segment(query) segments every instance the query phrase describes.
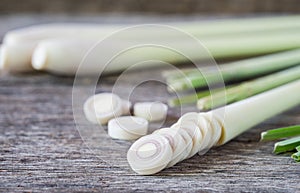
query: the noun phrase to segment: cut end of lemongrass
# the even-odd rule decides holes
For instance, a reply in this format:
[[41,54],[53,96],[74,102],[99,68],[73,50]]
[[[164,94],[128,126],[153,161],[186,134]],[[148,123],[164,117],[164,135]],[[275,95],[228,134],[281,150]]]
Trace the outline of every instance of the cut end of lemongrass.
[[37,70],[41,70],[45,69],[45,68],[47,64],[47,52],[45,48],[37,46],[34,51],[32,57],[32,67]]
[[292,158],[295,160],[293,161],[300,162],[300,151],[299,151],[297,152],[293,154],[292,154],[291,158]]
[[88,121],[92,123],[107,124],[109,120],[115,117],[119,117],[122,113],[122,100],[116,95],[112,93],[102,93],[89,97],[87,100],[84,104],[84,108],[83,109],[86,117]]
[[160,135],[156,134],[152,134],[143,137],[138,140],[132,145],[128,151],[127,156],[128,163],[135,172],[141,175],[149,175],[154,174],[160,171],[165,168],[170,161],[173,155],[173,151],[171,146],[166,138]]
[[8,58],[7,51],[5,45],[0,45],[0,70],[6,70],[7,68]]
[[261,137],[260,141],[266,141],[266,138],[267,132],[263,132],[261,133]]

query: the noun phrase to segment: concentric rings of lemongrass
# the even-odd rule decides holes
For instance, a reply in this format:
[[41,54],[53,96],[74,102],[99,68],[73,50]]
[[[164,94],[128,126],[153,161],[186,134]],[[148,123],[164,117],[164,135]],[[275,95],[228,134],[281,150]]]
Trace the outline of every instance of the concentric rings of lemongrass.
[[173,151],[173,155],[170,162],[168,163],[167,168],[172,166],[179,162],[181,160],[181,156],[185,150],[185,142],[183,138],[178,131],[175,130],[170,128],[164,128],[154,131],[153,133],[159,134],[167,138],[171,146]]
[[129,164],[133,170],[139,174],[143,175],[147,175],[156,173],[160,171],[166,167],[171,160],[173,156],[173,151],[171,146],[167,138],[161,135],[157,134],[151,134],[146,136],[142,137],[133,144],[128,151],[127,155],[127,159]]
[[86,101],[83,108],[85,115],[88,121],[92,123],[99,124],[107,124],[109,120],[115,117],[122,115],[122,101],[119,96],[116,95],[112,93],[101,93],[90,97]]

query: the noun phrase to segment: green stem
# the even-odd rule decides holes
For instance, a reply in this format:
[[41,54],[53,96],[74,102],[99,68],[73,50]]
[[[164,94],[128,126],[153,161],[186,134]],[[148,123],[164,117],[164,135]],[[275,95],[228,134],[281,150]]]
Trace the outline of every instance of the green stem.
[[[300,49],[295,49],[297,50],[288,51],[269,55],[252,58],[229,63],[225,64],[219,66],[220,71],[216,68],[205,68],[201,69],[187,70],[187,72],[181,72],[173,74],[167,77],[168,85],[170,89],[168,90],[180,91],[188,89],[197,88],[207,86],[207,84],[214,84],[219,82],[223,79],[225,82],[242,80],[258,76],[264,75],[284,69],[294,66],[300,63]],[[221,73],[222,77],[219,77]]]
[[206,91],[199,92],[195,94],[184,96],[180,98],[173,98],[169,99],[168,103],[169,105],[169,106],[173,107],[182,105],[191,104],[195,103],[196,105],[197,100],[200,98],[210,95],[210,91],[208,90],[204,90]]
[[252,80],[244,82],[238,85],[228,89],[226,89],[226,94],[224,94],[224,91],[215,92],[212,96],[207,96],[199,99],[197,105],[200,110],[207,110],[235,102],[245,99],[252,96],[266,91],[277,87],[296,80],[300,79],[300,65],[295,67],[266,76]]
[[297,152],[293,154],[292,155],[291,157],[295,160],[293,161],[300,162],[300,151]]
[[293,126],[286,127],[275,129],[270,130],[261,133],[261,141],[265,141],[272,140],[280,139],[290,137],[294,137],[300,135],[300,125],[295,125]]
[[300,136],[298,137],[297,137],[289,139],[275,143],[274,148],[274,153],[276,153],[277,154],[286,152],[295,150],[296,147],[300,145]]

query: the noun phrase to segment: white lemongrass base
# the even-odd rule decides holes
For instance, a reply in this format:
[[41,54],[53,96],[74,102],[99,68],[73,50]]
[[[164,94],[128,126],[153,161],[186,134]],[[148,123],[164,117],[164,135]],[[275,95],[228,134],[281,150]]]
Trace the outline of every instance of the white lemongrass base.
[[32,71],[33,69],[31,65],[31,53],[32,55],[34,49],[34,45],[30,43],[24,43],[22,44],[5,44],[1,45],[0,50],[0,70],[15,72],[25,72]]

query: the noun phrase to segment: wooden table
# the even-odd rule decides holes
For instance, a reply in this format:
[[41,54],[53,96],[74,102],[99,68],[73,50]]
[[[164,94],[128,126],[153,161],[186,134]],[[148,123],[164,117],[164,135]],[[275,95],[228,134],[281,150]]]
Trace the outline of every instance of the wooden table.
[[[215,148],[203,156],[195,156],[157,174],[152,176],[140,176],[128,169],[125,156],[120,156],[112,143],[126,148],[131,142],[112,141],[105,133],[98,138],[100,154],[83,142],[74,122],[72,111],[72,94],[73,78],[55,76],[44,73],[35,73],[23,75],[14,75],[2,73],[0,79],[0,191],[30,191],[38,192],[45,191],[49,192],[66,191],[99,192],[143,192],[147,191],[178,192],[300,192],[300,165],[296,163],[287,155],[280,155],[276,156],[272,154],[273,142],[259,143],[260,132],[268,129],[300,123],[300,106],[270,119],[236,138],[224,146]],[[142,85],[131,98],[133,102],[143,100],[158,100],[165,101],[169,95],[166,91],[165,86],[156,82]],[[36,18],[31,16],[23,17],[16,16],[10,17],[0,18],[2,35],[8,29],[19,26],[52,20],[46,17]],[[117,76],[110,76],[102,79],[96,92],[110,91]],[[180,114],[179,108],[174,108],[170,110],[166,125],[173,123]],[[139,77],[144,76],[142,72],[128,78],[124,85],[124,90]],[[79,79],[79,87],[85,88],[89,83],[88,79]],[[70,17],[61,17],[66,21],[75,21]],[[60,21],[61,18],[53,17],[53,21]],[[183,110],[185,111],[193,110],[192,106]],[[107,21],[107,17],[101,18],[101,22]],[[153,124],[150,129],[154,129],[158,126]],[[94,126],[87,125],[87,129]],[[158,74],[159,70],[154,70]]]

